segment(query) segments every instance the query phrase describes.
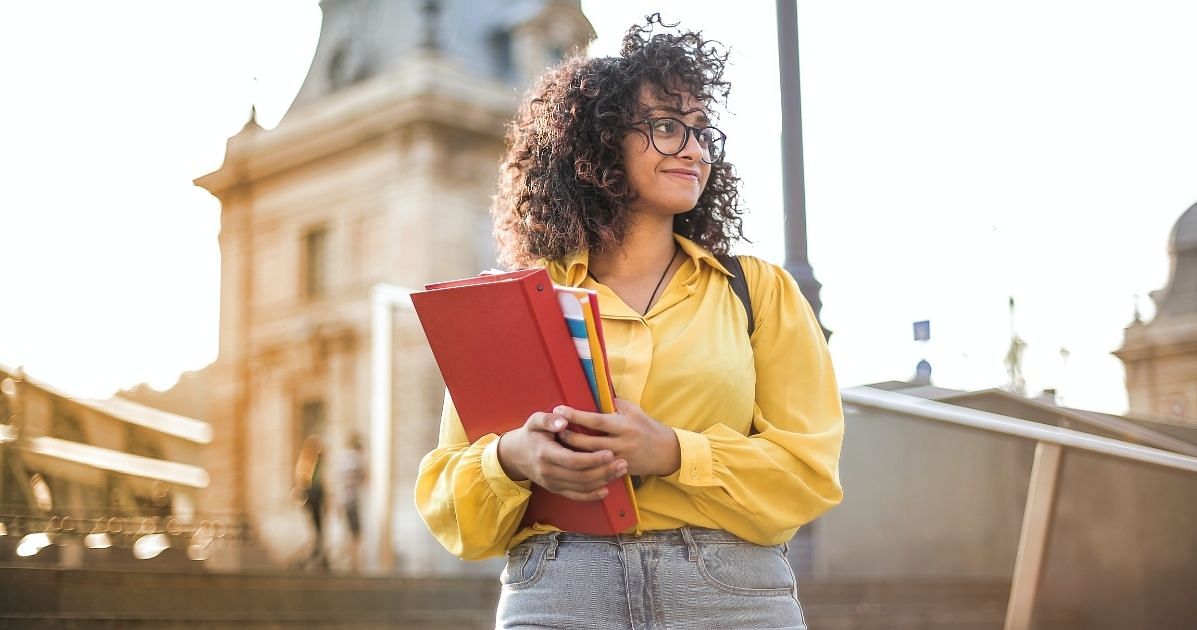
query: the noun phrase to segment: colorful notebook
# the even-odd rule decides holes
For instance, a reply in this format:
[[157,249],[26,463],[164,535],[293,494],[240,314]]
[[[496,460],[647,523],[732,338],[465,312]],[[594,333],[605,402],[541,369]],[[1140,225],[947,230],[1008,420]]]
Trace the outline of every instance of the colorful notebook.
[[589,310],[589,301],[587,297],[577,295],[572,289],[557,287],[556,292],[567,325],[596,404],[600,397],[593,356],[593,349],[588,328],[587,319],[584,309]]

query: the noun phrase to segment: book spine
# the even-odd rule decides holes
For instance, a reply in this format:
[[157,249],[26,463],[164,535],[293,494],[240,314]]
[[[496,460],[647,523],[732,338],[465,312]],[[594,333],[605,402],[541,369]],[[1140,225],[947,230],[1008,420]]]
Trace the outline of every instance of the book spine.
[[541,331],[540,339],[556,380],[557,388],[561,395],[560,403],[585,411],[598,411],[583,372],[583,368],[568,330],[556,293],[546,271],[526,277],[521,283],[532,314],[536,319],[537,329]]
[[[609,414],[615,412],[614,400],[616,396],[613,379],[611,374],[609,361],[607,360],[601,315],[597,294],[591,292],[589,296],[589,307],[588,312],[592,315],[588,322],[594,326],[593,337],[599,349],[595,355],[596,371],[601,370],[599,378],[600,383],[605,381],[605,386],[600,385],[603,393],[600,397],[600,405],[605,400],[609,400],[610,406]],[[595,352],[592,345],[592,353]]]

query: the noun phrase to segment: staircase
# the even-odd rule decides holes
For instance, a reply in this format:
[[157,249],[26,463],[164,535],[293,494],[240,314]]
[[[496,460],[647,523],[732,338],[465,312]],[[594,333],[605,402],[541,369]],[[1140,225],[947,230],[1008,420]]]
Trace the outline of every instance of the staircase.
[[[498,581],[491,578],[420,578],[327,576],[281,573],[217,573],[39,567],[0,563],[0,627],[45,628],[235,628],[242,630],[285,628],[423,628],[435,630],[465,630],[492,628]],[[1005,582],[807,582],[801,584],[801,597],[810,627],[816,630],[911,629],[1002,629],[1009,584]],[[1080,628],[1077,619],[1057,614],[1043,620],[1043,628]]]
[[0,564],[0,627],[63,628],[233,628],[252,630],[275,628],[384,628],[403,627],[454,630],[493,627],[493,612],[497,596],[491,580],[470,579],[342,577],[279,573],[169,573],[131,570],[69,569],[18,566]]

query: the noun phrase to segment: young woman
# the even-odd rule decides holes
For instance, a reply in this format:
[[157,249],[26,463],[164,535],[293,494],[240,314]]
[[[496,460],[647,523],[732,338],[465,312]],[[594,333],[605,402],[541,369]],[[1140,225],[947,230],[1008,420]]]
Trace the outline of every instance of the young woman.
[[[546,265],[555,283],[597,290],[619,411],[613,414],[588,413],[562,406],[533,414],[520,429],[468,443],[452,404],[445,405],[439,447],[422,460],[415,498],[427,526],[449,551],[467,560],[508,553],[496,626],[503,628],[805,628],[785,545],[798,529],[842,500],[837,468],[843,427],[840,399],[821,329],[790,275],[778,267],[752,257],[740,257],[756,324],[749,336],[747,312],[728,282],[732,272],[717,260],[741,234],[736,175],[724,156],[725,135],[712,125],[713,107],[726,99],[729,85],[722,77],[726,55],[696,32],[654,32],[661,19],[654,15],[645,26],[629,29],[619,57],[567,60],[541,78],[508,131],[508,148],[493,212],[502,257],[512,266]],[[639,477],[640,531],[604,538],[520,524],[533,483],[576,500],[600,500],[607,482],[627,474]],[[567,431],[567,421],[602,431],[603,438]]]

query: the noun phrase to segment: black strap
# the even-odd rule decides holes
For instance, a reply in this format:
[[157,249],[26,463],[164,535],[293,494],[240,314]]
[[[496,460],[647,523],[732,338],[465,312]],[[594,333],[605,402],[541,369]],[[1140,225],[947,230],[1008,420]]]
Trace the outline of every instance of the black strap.
[[717,255],[716,259],[731,272],[732,276],[729,280],[732,290],[742,303],[747,316],[747,331],[750,337],[755,329],[754,315],[747,283],[739,257],[731,255]]

